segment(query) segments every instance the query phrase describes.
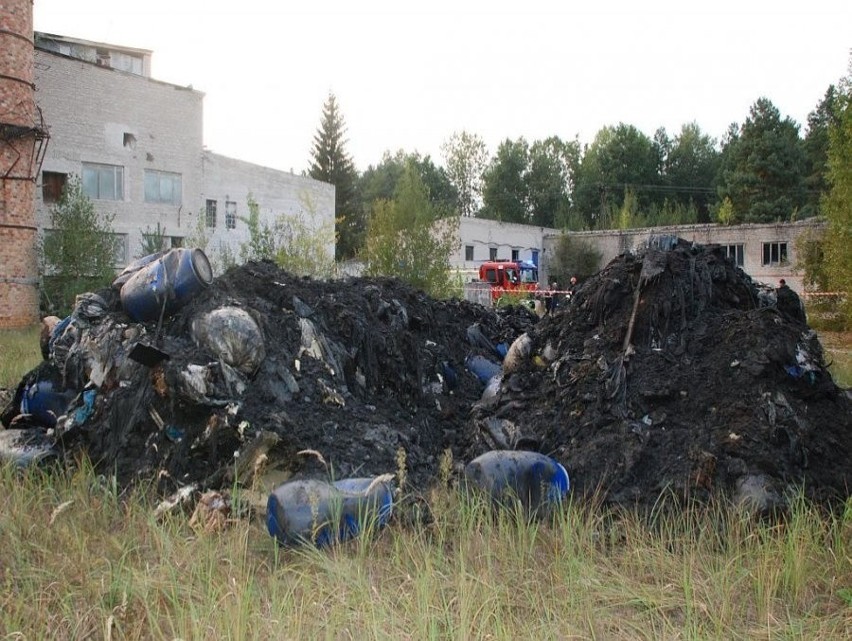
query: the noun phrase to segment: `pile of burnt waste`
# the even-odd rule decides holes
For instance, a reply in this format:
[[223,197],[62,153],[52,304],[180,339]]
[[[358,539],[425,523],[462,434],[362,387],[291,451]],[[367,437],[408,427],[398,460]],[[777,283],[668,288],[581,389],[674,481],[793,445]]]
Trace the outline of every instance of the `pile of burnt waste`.
[[475,421],[494,426],[496,416],[504,425],[521,426],[522,434],[564,464],[571,475],[574,493],[622,504],[651,504],[663,494],[704,499],[715,493],[748,502],[761,511],[782,506],[791,491],[801,491],[814,501],[846,500],[852,487],[852,405],[848,393],[833,383],[820,343],[799,310],[773,305],[773,292],[758,287],[715,246],[702,247],[671,237],[658,237],[641,254],[623,254],[581,285],[568,306],[543,319],[529,335],[528,357],[510,374],[504,373],[500,391],[487,406],[474,409]]
[[[163,496],[184,487],[219,489],[251,481],[259,466],[281,478],[332,474],[338,478],[394,473],[404,465],[408,490],[419,491],[432,485],[445,449],[460,461],[475,442],[469,424],[470,409],[482,394],[483,383],[465,364],[475,358],[496,370],[508,345],[538,321],[533,311],[518,305],[497,311],[459,299],[437,301],[397,280],[357,278],[324,281],[292,276],[269,262],[252,262],[229,270],[171,315],[166,312],[158,332],[159,319],[135,323],[124,310],[116,288],[80,295],[73,313],[53,329],[45,362],[24,377],[2,415],[4,426],[26,433],[35,452],[75,460],[83,451],[103,473],[115,474],[120,487],[152,479]],[[324,460],[301,454],[303,450],[315,450]]]
[[24,377],[2,416],[4,426],[27,438],[34,451],[74,462],[82,452],[124,488],[138,481],[152,482],[163,496],[184,488],[226,489],[274,472],[277,478],[356,477],[395,473],[404,466],[407,493],[423,493],[439,478],[443,454],[449,450],[457,467],[493,449],[529,449],[549,454],[567,468],[576,498],[596,497],[608,503],[651,505],[663,493],[705,499],[717,493],[771,508],[793,487],[820,501],[849,497],[852,450],[852,401],[831,379],[818,339],[798,315],[780,311],[720,250],[662,237],[641,253],[621,255],[579,287],[572,299],[541,320],[523,305],[494,310],[461,300],[436,300],[396,280],[359,278],[324,281],[295,277],[264,261],[230,269],[174,311],[140,322],[130,318],[115,288],[80,295],[74,312],[52,329],[44,363]]

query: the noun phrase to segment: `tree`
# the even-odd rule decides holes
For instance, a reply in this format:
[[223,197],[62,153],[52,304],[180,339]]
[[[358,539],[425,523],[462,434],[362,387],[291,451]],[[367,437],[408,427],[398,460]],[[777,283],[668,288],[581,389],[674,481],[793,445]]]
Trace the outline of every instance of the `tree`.
[[481,206],[482,194],[482,178],[487,162],[487,150],[484,141],[477,135],[462,131],[453,134],[441,147],[445,162],[446,173],[451,183],[458,193],[459,211],[461,216],[474,216]]
[[821,204],[822,210],[828,222],[825,238],[825,257],[828,287],[844,294],[843,311],[847,327],[852,327],[852,236],[852,58],[850,58],[849,72],[840,84],[834,111],[835,119],[829,128],[829,143],[827,155],[827,180],[829,189]]
[[437,297],[450,295],[452,283],[449,259],[451,253],[457,249],[458,216],[441,217],[441,211],[430,203],[426,188],[413,163],[408,162],[393,200],[378,200],[373,205],[369,223],[364,253],[367,265],[366,274],[370,276],[390,276],[397,277]]
[[569,198],[577,165],[579,161],[580,150],[579,141],[564,142],[555,135],[542,141],[536,141],[531,145],[529,153],[529,165],[526,179],[531,223],[536,225],[548,227],[564,226],[570,204]]
[[826,178],[829,141],[829,128],[833,125],[837,125],[835,112],[838,98],[835,85],[830,85],[823,98],[814,110],[808,116],[808,128],[803,144],[807,167],[806,172],[805,184],[807,191],[807,213],[814,214],[819,212],[820,201],[828,191],[828,186]]
[[589,243],[564,233],[559,236],[553,250],[554,254],[550,261],[548,270],[551,282],[568,283],[571,277],[575,276],[581,280],[596,273],[600,269],[601,253]]
[[589,228],[601,227],[607,223],[610,212],[620,210],[626,188],[630,188],[636,194],[640,208],[644,209],[659,196],[652,193],[653,188],[659,184],[658,164],[660,151],[653,141],[633,126],[621,123],[615,127],[606,126],[597,133],[594,141],[586,150],[579,164],[572,206],[583,218]]
[[664,164],[664,184],[669,188],[667,197],[683,205],[694,204],[698,212],[698,222],[709,222],[711,205],[715,201],[716,187],[716,177],[718,172],[720,159],[715,140],[703,133],[697,123],[693,122],[683,125],[679,134],[675,137],[668,150]]
[[326,278],[332,276],[334,259],[326,249],[332,245],[334,238],[334,230],[331,224],[316,226],[316,207],[309,195],[303,192],[299,196],[301,208],[298,212],[290,214],[279,214],[271,224],[260,219],[260,206],[249,193],[247,206],[249,215],[240,218],[247,226],[250,238],[239,246],[239,254],[242,262],[253,260],[270,260],[292,274]]
[[419,153],[407,153],[399,149],[393,156],[386,151],[380,164],[374,167],[372,165],[359,176],[358,187],[362,210],[368,214],[373,203],[377,200],[390,200],[394,198],[399,183],[407,164],[411,163],[418,173],[426,188],[428,197],[432,204],[444,212],[455,212],[458,207],[458,194],[450,182],[444,169],[435,165],[429,156],[421,157]]
[[148,225],[141,234],[140,247],[140,252],[139,257],[147,256],[158,252],[166,248],[167,244],[167,232],[165,227],[158,222],[156,228],[152,230]]
[[507,139],[500,144],[496,154],[483,174],[483,206],[478,216],[484,218],[513,223],[529,223],[528,208],[528,189],[526,179],[529,157],[529,147],[524,137],[516,141]]
[[315,134],[312,151],[312,161],[309,171],[310,177],[333,184],[335,188],[335,218],[337,222],[337,240],[336,253],[338,260],[353,257],[362,245],[365,223],[362,209],[358,205],[356,190],[357,174],[352,160],[346,151],[345,146],[348,141],[344,137],[346,129],[343,117],[338,108],[335,96],[330,93],[323,107],[323,112],[320,126]]
[[782,120],[776,107],[767,98],[761,98],[750,108],[750,116],[742,126],[738,138],[731,141],[725,151],[727,156],[719,192],[720,198],[730,197],[736,222],[759,223],[790,220],[805,203],[805,185],[804,180],[805,158],[798,132],[798,125],[788,117]]
[[42,266],[44,286],[43,291],[50,311],[64,315],[70,312],[77,294],[107,286],[115,278],[115,257],[121,241],[112,231],[113,214],[101,214],[96,211],[92,202],[83,191],[79,177],[72,175],[67,181],[59,201],[50,211],[50,229],[45,230],[41,245]]

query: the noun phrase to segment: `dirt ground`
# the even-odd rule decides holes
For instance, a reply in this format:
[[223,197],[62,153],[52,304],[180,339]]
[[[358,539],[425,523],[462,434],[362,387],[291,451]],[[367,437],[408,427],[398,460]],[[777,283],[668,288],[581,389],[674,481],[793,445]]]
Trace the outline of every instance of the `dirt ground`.
[[[852,401],[832,382],[816,335],[794,315],[783,312],[715,247],[695,247],[683,241],[616,258],[552,315],[540,320],[523,306],[494,310],[460,300],[437,301],[393,279],[352,279],[325,282],[291,276],[270,263],[251,263],[228,271],[165,323],[158,341],[155,322],[133,323],[123,312],[116,292],[105,291],[82,308],[70,330],[55,339],[50,359],[27,376],[2,416],[6,427],[33,425],[17,408],[25,385],[41,378],[80,393],[49,434],[64,457],[83,450],[105,471],[114,472],[121,485],[152,479],[164,496],[191,483],[200,488],[226,488],[273,469],[283,479],[330,473],[306,449],[320,453],[336,478],[397,472],[404,451],[407,491],[423,492],[438,478],[441,455],[450,449],[457,467],[489,449],[532,449],[552,455],[566,467],[578,497],[595,494],[606,503],[651,505],[665,489],[681,497],[751,496],[770,509],[792,487],[802,486],[814,500],[834,500],[849,497],[852,450]],[[127,357],[138,342],[156,346],[171,358],[150,367]],[[471,357],[488,358],[499,373],[486,388]],[[228,314],[216,320],[204,314],[224,308]],[[501,364],[503,349],[522,336]]]

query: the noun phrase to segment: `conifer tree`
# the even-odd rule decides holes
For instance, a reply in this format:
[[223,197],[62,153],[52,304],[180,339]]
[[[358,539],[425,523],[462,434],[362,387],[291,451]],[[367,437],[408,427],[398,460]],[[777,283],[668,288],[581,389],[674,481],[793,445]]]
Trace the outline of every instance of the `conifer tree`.
[[309,171],[310,177],[333,184],[335,188],[335,212],[337,241],[336,246],[336,259],[345,259],[355,256],[363,243],[364,229],[364,219],[356,198],[356,186],[357,174],[352,160],[345,148],[347,141],[344,136],[346,131],[344,119],[338,108],[336,97],[330,93],[323,107],[321,123],[315,134],[311,153],[312,159]]

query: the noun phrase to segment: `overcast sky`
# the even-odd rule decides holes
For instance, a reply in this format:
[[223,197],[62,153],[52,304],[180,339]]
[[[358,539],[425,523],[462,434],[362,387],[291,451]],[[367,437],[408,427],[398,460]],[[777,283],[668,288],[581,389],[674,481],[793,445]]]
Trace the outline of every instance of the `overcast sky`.
[[766,1],[602,0],[529,0],[472,2],[465,0],[303,0],[34,0],[34,28],[39,31],[153,50],[153,77],[204,91],[204,144],[214,152],[297,173],[309,166],[311,144],[328,92],[334,92],[347,126],[348,148],[359,171],[379,162],[385,150],[418,151],[442,165],[441,144],[456,130],[480,134],[492,154],[504,138],[535,140],[554,135],[590,144],[599,128],[625,121],[650,136],[663,125],[673,137],[684,123],[696,121],[705,132],[719,139],[731,122],[743,123],[753,102],[763,95],[802,126],[829,86],[846,74],[852,42],[851,0]]

